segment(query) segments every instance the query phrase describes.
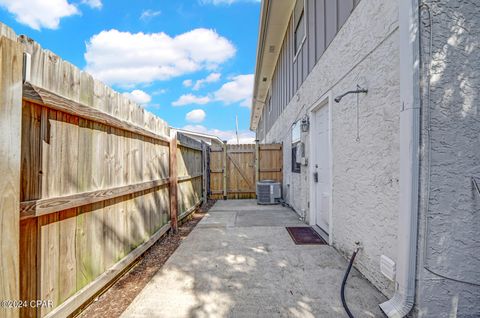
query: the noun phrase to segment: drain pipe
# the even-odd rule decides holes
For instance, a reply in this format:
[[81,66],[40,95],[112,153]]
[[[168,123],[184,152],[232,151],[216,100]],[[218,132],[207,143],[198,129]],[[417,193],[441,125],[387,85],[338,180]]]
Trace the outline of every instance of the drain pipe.
[[420,63],[419,46],[419,7],[418,0],[399,0],[400,63],[400,94],[402,105],[400,116],[400,190],[397,267],[396,290],[393,297],[379,306],[387,316],[398,318],[406,316],[413,308],[415,296],[416,263],[417,241],[419,182],[419,157],[420,135],[420,78],[419,67]]

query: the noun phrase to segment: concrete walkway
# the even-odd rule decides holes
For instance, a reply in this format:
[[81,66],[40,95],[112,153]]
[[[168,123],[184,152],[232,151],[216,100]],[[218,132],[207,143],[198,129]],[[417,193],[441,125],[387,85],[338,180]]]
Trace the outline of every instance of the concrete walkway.
[[[324,245],[306,246],[295,245],[285,229],[285,225],[302,225],[295,213],[288,209],[278,206],[258,206],[254,200],[233,200],[229,201],[218,201],[177,250],[125,311],[122,317],[314,317],[346,317],[340,298],[340,288],[347,262],[332,247]],[[384,317],[377,305],[386,299],[356,271],[352,271],[347,288],[347,301],[355,317]]]

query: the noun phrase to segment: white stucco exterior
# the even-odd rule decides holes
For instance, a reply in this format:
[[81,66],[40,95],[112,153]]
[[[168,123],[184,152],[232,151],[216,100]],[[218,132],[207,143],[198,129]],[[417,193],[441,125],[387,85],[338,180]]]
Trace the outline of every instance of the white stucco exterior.
[[[415,281],[415,290],[408,307],[411,317],[480,317],[479,213],[480,194],[476,192],[472,177],[480,183],[480,113],[479,108],[480,74],[480,3],[472,0],[419,1],[419,29],[414,22],[408,32],[419,36],[420,42],[400,43],[398,0],[361,0],[300,87],[272,124],[271,117],[258,131],[262,142],[279,142],[284,144],[284,198],[308,224],[315,224],[312,162],[302,166],[300,173],[292,173],[291,140],[291,125],[306,116],[313,120],[312,110],[322,103],[329,107],[330,125],[331,188],[329,242],[346,257],[350,257],[356,241],[361,242],[362,249],[355,260],[355,267],[387,297],[392,297],[397,286],[380,272],[380,258],[383,254],[399,264],[407,259],[398,247],[406,244],[399,225],[400,190],[399,179],[408,177],[400,174],[400,165],[406,161],[400,152],[400,115],[403,106],[400,97],[400,48],[416,50],[420,59],[410,67],[421,72],[410,79],[420,92],[419,103],[412,106],[421,113],[420,133],[412,143],[401,143],[420,161],[420,176],[411,177],[413,185],[418,178],[419,193],[414,199],[420,202],[404,213],[415,213],[410,222],[418,235],[412,239],[413,271],[408,277]],[[311,123],[309,132],[302,133],[301,140],[305,145],[305,155],[308,162],[316,146]],[[368,94],[347,95],[338,104],[331,99],[348,91],[357,89],[357,85],[368,90]]]
[[[339,103],[332,102],[331,125],[332,143],[332,227],[331,240],[334,246],[348,257],[352,253],[355,241],[360,241],[363,248],[356,261],[357,268],[378,288],[389,297],[394,291],[394,284],[381,274],[379,268],[380,257],[383,253],[395,261],[396,253],[397,220],[398,208],[399,151],[398,140],[400,103],[399,98],[398,13],[396,1],[386,1],[380,4],[376,1],[362,0],[318,62],[301,87],[267,134],[264,142],[283,142],[285,150],[284,163],[284,191],[286,201],[308,221],[314,206],[309,207],[310,172],[307,166],[302,166],[301,173],[291,173],[290,141],[290,127],[297,120],[301,118],[326,95],[335,96],[356,88],[357,84],[370,90],[367,95],[359,95],[359,131],[360,139],[357,143],[356,113],[357,95],[348,95]],[[304,133],[301,140],[305,142],[307,158],[310,148],[308,133]]]
[[417,257],[417,291],[414,315],[420,317],[480,317],[480,227],[480,194],[476,190],[471,178],[476,177],[480,182],[480,2],[473,0],[453,0],[443,1],[427,0],[421,8],[421,36],[420,51],[422,63],[422,115],[421,176],[420,180],[421,194],[419,220],[419,233]]

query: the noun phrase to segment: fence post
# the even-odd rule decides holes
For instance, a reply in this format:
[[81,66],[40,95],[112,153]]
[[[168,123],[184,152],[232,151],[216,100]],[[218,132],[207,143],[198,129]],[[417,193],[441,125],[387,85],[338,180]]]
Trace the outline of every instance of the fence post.
[[260,154],[259,143],[259,139],[255,140],[255,181],[258,182],[260,178]]
[[208,198],[208,190],[207,188],[208,184],[207,180],[209,171],[208,170],[207,152],[208,150],[207,145],[203,140],[202,143],[202,185],[203,205],[207,204]]
[[223,194],[224,200],[227,200],[227,141],[225,140],[223,144]]
[[[0,300],[19,300],[19,222],[20,200],[20,173],[22,102],[23,48],[21,44],[2,36],[0,40],[0,132],[0,152],[1,156],[0,165],[0,252],[2,258],[2,265],[0,269]],[[18,317],[19,313],[18,309],[0,306],[0,317]]]
[[172,231],[176,234],[178,225],[177,218],[178,202],[177,195],[178,187],[177,189],[178,183],[177,160],[177,141],[176,132],[173,132],[171,135],[169,151],[169,187],[170,209],[170,214]]

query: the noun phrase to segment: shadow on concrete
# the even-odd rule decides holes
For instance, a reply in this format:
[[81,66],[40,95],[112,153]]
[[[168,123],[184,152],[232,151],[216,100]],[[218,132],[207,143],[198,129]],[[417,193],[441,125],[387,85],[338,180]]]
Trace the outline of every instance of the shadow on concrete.
[[[296,214],[289,210],[278,206],[257,206],[253,200],[238,200],[218,202],[138,296],[121,317],[341,317],[346,316],[340,301],[340,286],[347,263],[332,247],[323,245],[309,246],[295,245],[285,229],[285,225],[302,225]],[[353,271],[348,281],[347,296],[350,308],[356,317],[384,317],[377,305],[386,299],[364,278],[357,271]]]

